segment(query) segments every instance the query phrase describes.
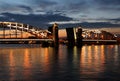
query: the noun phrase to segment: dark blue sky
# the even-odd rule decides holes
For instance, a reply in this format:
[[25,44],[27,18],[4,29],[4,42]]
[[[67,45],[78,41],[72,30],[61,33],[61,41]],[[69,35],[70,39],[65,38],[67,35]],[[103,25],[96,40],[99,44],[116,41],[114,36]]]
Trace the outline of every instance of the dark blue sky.
[[120,0],[0,0],[0,21],[14,21],[23,23],[30,24],[34,26],[38,26],[42,28],[46,28],[51,24],[55,22],[59,24],[61,28],[64,27],[69,27],[82,25],[84,27],[105,27],[120,27]]

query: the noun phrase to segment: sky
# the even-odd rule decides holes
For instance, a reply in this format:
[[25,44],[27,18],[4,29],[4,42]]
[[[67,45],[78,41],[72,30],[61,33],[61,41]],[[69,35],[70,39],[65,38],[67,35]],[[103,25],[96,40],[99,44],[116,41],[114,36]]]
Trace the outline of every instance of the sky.
[[54,23],[58,23],[59,27],[61,28],[77,26],[80,26],[88,28],[101,28],[108,27],[112,28],[116,27],[120,28],[120,0],[0,0],[0,21],[7,21],[18,22],[28,24],[42,28],[46,28],[50,26]]

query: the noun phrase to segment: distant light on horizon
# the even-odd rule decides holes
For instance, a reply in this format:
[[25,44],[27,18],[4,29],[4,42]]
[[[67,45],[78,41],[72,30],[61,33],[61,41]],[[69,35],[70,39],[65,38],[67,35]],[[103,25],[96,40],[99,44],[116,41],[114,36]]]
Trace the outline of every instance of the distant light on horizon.
[[53,22],[49,22],[49,24],[55,24],[53,23],[62,24],[70,24],[81,23],[81,21],[55,21]]
[[110,22],[113,24],[120,24],[120,22],[111,21],[106,19],[91,19],[87,18],[89,19],[82,19],[69,21],[53,21],[48,23],[48,24],[52,24],[56,23],[61,24],[77,24],[85,22],[92,23],[103,23],[101,22],[105,23]]

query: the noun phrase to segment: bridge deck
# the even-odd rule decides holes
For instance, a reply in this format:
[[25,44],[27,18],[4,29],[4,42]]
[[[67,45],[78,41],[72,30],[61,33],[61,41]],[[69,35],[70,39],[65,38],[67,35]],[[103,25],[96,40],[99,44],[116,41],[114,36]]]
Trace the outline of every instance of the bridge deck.
[[83,39],[83,42],[117,42],[117,40],[89,40]]
[[11,41],[54,41],[51,39],[0,39],[0,42]]
[[[53,39],[0,39],[0,41],[53,41]],[[98,42],[96,41],[103,42],[117,42],[117,40],[89,40],[83,39],[83,42]]]

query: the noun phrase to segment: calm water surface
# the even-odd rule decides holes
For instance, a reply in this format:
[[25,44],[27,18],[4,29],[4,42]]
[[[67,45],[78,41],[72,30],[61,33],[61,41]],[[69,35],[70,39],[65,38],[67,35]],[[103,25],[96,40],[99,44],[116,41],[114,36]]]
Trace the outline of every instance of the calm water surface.
[[68,48],[67,46],[61,45],[60,44],[59,48],[47,47],[42,47],[39,45],[34,45],[36,44],[31,45],[23,44],[0,44],[0,81],[120,81],[119,76],[120,78],[120,45],[94,45],[88,46],[86,45],[81,48],[74,47],[72,48]]

